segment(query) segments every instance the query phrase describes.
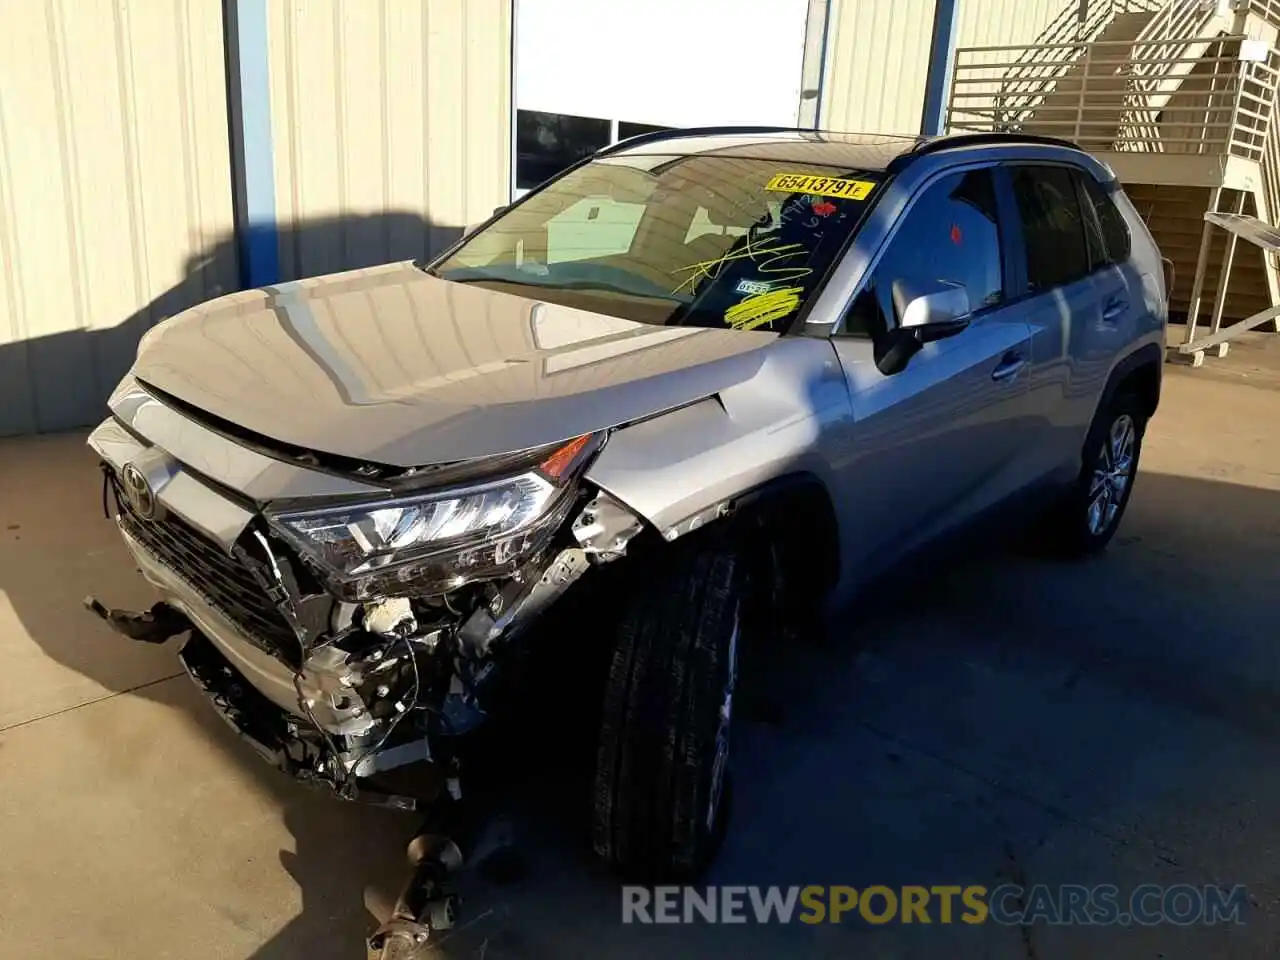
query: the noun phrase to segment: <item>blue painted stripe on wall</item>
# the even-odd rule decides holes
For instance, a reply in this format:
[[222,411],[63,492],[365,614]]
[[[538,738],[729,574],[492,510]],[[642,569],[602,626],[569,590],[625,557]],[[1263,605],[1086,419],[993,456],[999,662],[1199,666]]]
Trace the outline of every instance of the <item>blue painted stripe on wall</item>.
[[819,74],[817,84],[817,96],[814,117],[814,129],[822,129],[822,103],[826,80],[826,69],[829,39],[831,30],[832,0],[828,0],[823,11],[823,23],[820,49]]
[[943,133],[948,94],[950,90],[954,65],[958,12],[958,0],[935,0],[935,12],[921,131],[925,136]]
[[229,63],[236,104],[231,113],[234,151],[233,172],[237,202],[237,225],[242,277],[245,286],[256,287],[274,283],[279,279],[279,253],[274,184],[268,41],[268,0],[225,0],[231,9],[235,33],[234,53]]

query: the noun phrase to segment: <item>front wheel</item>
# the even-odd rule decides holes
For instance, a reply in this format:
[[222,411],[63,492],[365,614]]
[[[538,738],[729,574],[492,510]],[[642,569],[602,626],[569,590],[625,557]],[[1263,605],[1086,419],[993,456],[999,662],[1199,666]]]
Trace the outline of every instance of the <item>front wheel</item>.
[[1099,411],[1085,443],[1080,476],[1058,509],[1052,531],[1059,552],[1077,556],[1099,552],[1107,545],[1117,530],[1131,496],[1136,477],[1147,417],[1138,398],[1127,393],[1118,396],[1105,408]]
[[654,882],[694,878],[707,866],[722,840],[728,807],[730,734],[747,595],[747,561],[736,550],[709,545],[681,553],[636,592],[621,617],[605,692],[594,785],[593,840],[597,853],[628,875]]

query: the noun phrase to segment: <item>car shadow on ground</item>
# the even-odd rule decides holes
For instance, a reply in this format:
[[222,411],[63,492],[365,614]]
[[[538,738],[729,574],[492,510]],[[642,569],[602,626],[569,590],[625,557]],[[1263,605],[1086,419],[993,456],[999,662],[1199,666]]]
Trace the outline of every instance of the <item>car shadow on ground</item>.
[[[1246,846],[1280,840],[1255,819],[1238,829],[1217,820],[1237,816],[1197,792],[1206,770],[1219,796],[1273,807],[1280,797],[1274,744],[1280,731],[1280,666],[1273,643],[1280,605],[1272,574],[1280,546],[1280,493],[1236,484],[1143,472],[1124,527],[1106,556],[1064,565],[989,546],[922,578],[905,571],[820,638],[769,653],[764,709],[736,733],[735,810],[730,840],[706,882],[779,884],[997,882],[1039,866],[1049,876],[1070,858],[1052,851],[1100,846],[1065,882],[1115,880],[1117,848],[1142,851],[1194,878],[1273,884],[1266,865],[1241,858],[1227,865],[1171,827],[1187,804],[1201,813],[1206,830],[1235,832]],[[618,881],[593,861],[585,832],[589,765],[560,757],[561,731],[533,720],[520,743],[520,776],[511,782],[506,808],[528,871],[504,886],[473,875],[464,880],[465,922],[437,947],[439,957],[635,956],[842,955],[854,949],[866,956],[1002,955],[1017,930],[867,926],[623,926]],[[295,843],[279,860],[301,892],[301,911],[251,954],[254,960],[355,956],[403,877],[403,845],[416,821],[407,815],[342,803],[269,770],[185,688],[160,682],[136,692],[194,712],[207,738],[270,792]],[[79,655],[70,619],[47,616],[48,590],[29,596],[20,583],[7,589],[18,616],[47,655],[111,687],[121,678],[103,657]],[[73,607],[93,565],[77,571],[60,602]],[[45,584],[66,572],[56,563],[25,582]],[[119,563],[122,553],[110,548],[96,562]]]
[[[1280,551],[1280,491],[1148,472],[1143,474],[1122,532],[1105,556],[1068,564],[1027,557],[1023,551],[987,549],[922,579],[903,571],[824,640],[774,654],[767,672],[777,708],[736,732],[736,811],[729,842],[706,882],[720,884],[895,884],[1036,882],[1248,884],[1263,904],[1275,901],[1273,865],[1248,851],[1270,849],[1279,832],[1267,812],[1280,797],[1280,779],[1273,773],[1280,731],[1280,662],[1273,646],[1280,605],[1271,570]],[[831,927],[623,926],[618,882],[562,846],[539,845],[532,825],[531,869],[522,886],[481,891],[469,907],[473,925],[445,941],[440,954],[452,957],[679,956],[1023,956],[1033,932],[1004,929]],[[1167,927],[1144,935],[1102,930],[1087,950],[1110,947],[1117,957],[1159,947],[1167,957],[1217,955],[1193,933]],[[1258,909],[1249,920],[1258,950],[1277,925],[1273,910]]]
[[[1064,565],[989,546],[930,569],[903,571],[834,623],[826,636],[769,651],[754,706],[735,735],[735,811],[730,839],[706,882],[779,884],[993,882],[1038,871],[1066,882],[1107,881],[1134,869],[1122,850],[1136,851],[1181,877],[1246,882],[1280,899],[1269,865],[1247,853],[1280,845],[1275,826],[1243,809],[1272,811],[1280,800],[1274,744],[1280,731],[1280,661],[1273,641],[1280,605],[1273,574],[1280,549],[1280,491],[1143,471],[1126,523],[1106,556]],[[294,841],[277,862],[300,892],[300,912],[251,953],[252,960],[357,956],[363,939],[388,911],[404,874],[403,845],[417,822],[412,816],[344,803],[268,770],[175,675],[174,644],[158,649],[118,642],[118,655],[86,649],[80,598],[95,591],[113,606],[150,603],[110,524],[100,520],[91,456],[81,449],[42,466],[58,476],[75,471],[74,502],[22,497],[15,520],[0,525],[0,537],[38,546],[2,588],[20,623],[46,656],[110,691],[130,691],[190,714],[206,739],[269,793]],[[585,832],[590,751],[563,756],[564,729],[535,716],[510,752],[521,759],[504,805],[527,865],[523,879],[501,885],[473,875],[464,880],[465,921],[436,948],[446,957],[644,956],[1006,956],[1027,956],[1023,932],[988,928],[909,929],[901,926],[623,926],[618,881],[593,860]],[[61,370],[87,349],[102,359],[99,391],[123,370],[145,326],[189,303],[176,289],[110,334],[72,333],[33,346]],[[347,248],[351,236],[439,234],[430,224],[319,222],[286,241],[298,248]],[[1189,809],[1234,860],[1200,846],[1177,826]]]

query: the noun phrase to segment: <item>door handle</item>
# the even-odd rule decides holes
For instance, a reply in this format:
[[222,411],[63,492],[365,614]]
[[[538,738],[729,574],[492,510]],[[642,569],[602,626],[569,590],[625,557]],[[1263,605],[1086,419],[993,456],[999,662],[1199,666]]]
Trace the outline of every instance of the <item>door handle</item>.
[[1127,301],[1119,297],[1115,297],[1108,301],[1104,307],[1102,313],[1102,319],[1109,322],[1114,321],[1126,310],[1128,306]]
[[998,382],[1010,379],[1016,376],[1018,372],[1026,366],[1027,360],[1021,353],[1014,351],[1009,351],[1002,358],[1000,362],[991,374],[991,379]]

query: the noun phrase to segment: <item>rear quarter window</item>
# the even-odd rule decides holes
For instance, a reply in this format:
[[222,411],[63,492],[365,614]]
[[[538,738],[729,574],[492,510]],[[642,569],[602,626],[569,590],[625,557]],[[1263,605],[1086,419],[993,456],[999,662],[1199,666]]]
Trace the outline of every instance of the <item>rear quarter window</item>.
[[1113,193],[1102,186],[1091,175],[1082,173],[1079,178],[1086,200],[1090,204],[1099,224],[1106,261],[1111,264],[1125,263],[1129,258],[1131,251],[1131,238],[1128,226],[1113,199]]
[[1026,256],[1027,283],[1032,292],[1044,291],[1079,280],[1092,272],[1085,223],[1072,171],[1066,167],[1030,165],[1012,168],[1011,181],[1021,224]]

